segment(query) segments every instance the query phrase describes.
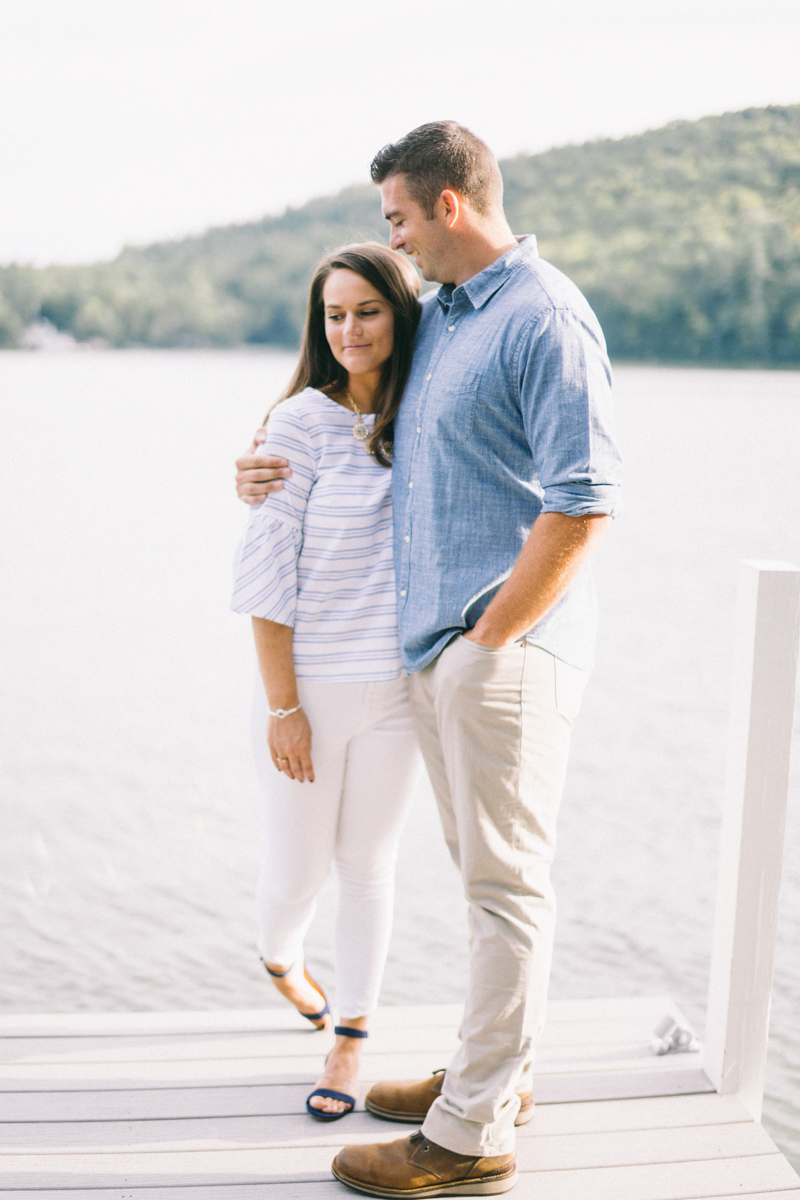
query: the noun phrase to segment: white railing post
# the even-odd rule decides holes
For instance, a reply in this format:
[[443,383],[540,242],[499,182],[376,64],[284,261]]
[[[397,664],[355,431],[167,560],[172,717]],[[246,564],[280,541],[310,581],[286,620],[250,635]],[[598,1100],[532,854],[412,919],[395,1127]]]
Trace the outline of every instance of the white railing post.
[[707,1016],[705,1070],[719,1093],[738,1093],[755,1120],[761,1119],[784,835],[800,621],[800,568],[781,562],[744,561],[740,571],[727,772],[722,825],[720,864]]

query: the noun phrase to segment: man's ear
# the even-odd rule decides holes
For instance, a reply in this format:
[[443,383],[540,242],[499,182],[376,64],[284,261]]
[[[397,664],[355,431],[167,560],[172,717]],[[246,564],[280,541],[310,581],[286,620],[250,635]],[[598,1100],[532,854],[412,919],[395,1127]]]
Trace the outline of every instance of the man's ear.
[[445,190],[441,193],[437,203],[437,208],[440,208],[440,215],[442,216],[447,227],[451,228],[455,227],[461,214],[462,206],[462,202],[457,193],[451,190]]

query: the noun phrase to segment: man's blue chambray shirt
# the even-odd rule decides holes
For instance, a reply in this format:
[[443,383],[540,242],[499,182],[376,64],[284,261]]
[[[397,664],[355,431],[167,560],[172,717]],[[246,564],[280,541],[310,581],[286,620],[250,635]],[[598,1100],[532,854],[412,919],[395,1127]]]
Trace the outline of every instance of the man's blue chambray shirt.
[[[399,635],[405,669],[410,673],[427,665],[456,634],[472,627],[512,569],[539,513],[616,515],[620,506],[619,455],[613,436],[610,367],[599,323],[583,295],[560,271],[538,257],[535,238],[529,237],[461,286],[446,285],[424,300],[411,374],[395,425],[392,492]],[[596,612],[593,584],[588,566],[554,607],[528,633],[526,639],[576,667],[589,668],[593,658]]]

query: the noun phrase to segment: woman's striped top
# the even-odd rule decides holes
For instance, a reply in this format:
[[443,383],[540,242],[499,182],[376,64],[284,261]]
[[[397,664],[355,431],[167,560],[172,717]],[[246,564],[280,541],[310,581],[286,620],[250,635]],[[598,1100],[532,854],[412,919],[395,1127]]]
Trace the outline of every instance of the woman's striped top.
[[[296,673],[299,678],[348,682],[372,682],[396,678],[400,672],[392,546],[391,471],[379,465],[352,433],[357,417],[319,391],[310,388],[281,402],[269,416],[264,453],[288,459],[293,475],[260,506],[252,508],[244,535],[236,555],[232,609],[294,627],[293,646]],[[364,423],[372,425],[375,416],[364,415]]]

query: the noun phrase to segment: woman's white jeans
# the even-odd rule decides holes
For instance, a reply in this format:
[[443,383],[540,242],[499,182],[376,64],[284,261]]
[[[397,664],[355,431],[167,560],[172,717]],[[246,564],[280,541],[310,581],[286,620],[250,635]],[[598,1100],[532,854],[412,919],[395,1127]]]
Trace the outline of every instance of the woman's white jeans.
[[277,771],[270,758],[266,738],[268,716],[263,687],[257,685],[253,713],[253,737],[256,762],[263,793],[266,851],[258,888],[259,950],[265,961],[288,965],[302,955],[303,939],[314,914],[317,896],[332,865],[338,877],[339,899],[334,939],[339,1017],[349,1019],[369,1014],[376,1007],[391,931],[396,856],[400,832],[423,765],[408,704],[408,681],[404,676],[387,682],[345,683],[298,680],[299,697],[311,726],[315,782],[298,782]]

